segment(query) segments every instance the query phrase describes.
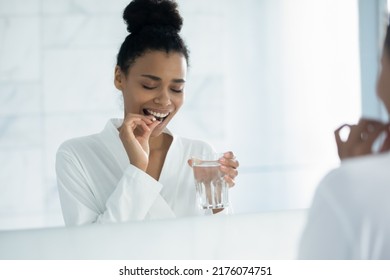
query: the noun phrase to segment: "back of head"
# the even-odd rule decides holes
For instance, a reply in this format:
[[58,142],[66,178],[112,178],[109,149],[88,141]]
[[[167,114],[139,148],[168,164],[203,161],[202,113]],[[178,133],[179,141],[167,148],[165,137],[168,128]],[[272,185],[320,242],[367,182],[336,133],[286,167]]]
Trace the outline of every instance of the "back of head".
[[390,55],[390,18],[389,20],[389,24],[388,24],[385,38],[384,47],[388,54]]
[[178,11],[178,7],[176,3],[170,0],[134,0],[124,9],[123,18],[127,25],[127,29],[130,34],[127,36],[120,49],[117,58],[117,64],[125,74],[137,58],[141,56],[148,51],[153,51],[178,52],[184,55],[188,64],[188,50],[183,40],[179,35],[183,22],[183,20]]

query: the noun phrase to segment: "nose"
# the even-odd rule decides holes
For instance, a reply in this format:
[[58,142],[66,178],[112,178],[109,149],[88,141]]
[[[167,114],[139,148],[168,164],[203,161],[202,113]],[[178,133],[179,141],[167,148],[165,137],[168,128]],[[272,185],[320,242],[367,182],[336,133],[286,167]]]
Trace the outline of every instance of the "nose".
[[168,91],[168,89],[162,89],[159,93],[154,99],[154,103],[166,107],[164,106],[169,106],[171,103],[170,95]]

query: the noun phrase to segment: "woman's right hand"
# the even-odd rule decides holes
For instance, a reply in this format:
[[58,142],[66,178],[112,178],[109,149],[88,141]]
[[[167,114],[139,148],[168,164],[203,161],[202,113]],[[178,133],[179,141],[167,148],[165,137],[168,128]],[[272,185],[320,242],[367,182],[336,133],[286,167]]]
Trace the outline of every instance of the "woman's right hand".
[[136,114],[132,114],[130,113],[126,115],[123,123],[119,129],[119,136],[127,153],[130,163],[135,166],[144,171],[146,171],[148,166],[150,149],[149,148],[149,140],[150,136],[154,129],[160,122],[156,120],[153,116],[147,116]]
[[[378,138],[381,133],[386,132],[389,137],[389,124],[384,124],[378,121],[369,119],[360,119],[359,123],[355,125],[344,124],[334,131],[338,152],[339,158],[342,160],[348,158],[365,155],[372,154],[373,152],[373,144]],[[349,134],[346,140],[342,139],[340,134],[342,129],[345,129],[347,126],[349,129]],[[386,144],[387,140],[386,140],[380,151],[384,151],[389,149],[388,144]]]

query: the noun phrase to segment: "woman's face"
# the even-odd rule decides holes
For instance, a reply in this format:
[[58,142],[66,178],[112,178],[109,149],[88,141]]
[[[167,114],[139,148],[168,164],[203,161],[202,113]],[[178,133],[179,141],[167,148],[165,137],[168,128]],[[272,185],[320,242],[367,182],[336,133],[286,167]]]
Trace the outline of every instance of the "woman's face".
[[149,51],[137,59],[130,67],[127,76],[117,67],[115,73],[115,86],[122,91],[124,100],[124,106],[125,116],[130,113],[144,115],[154,115],[156,119],[162,122],[153,130],[152,137],[160,135],[165,127],[178,111],[184,102],[184,90],[187,68],[186,58],[181,54],[176,52],[167,53],[162,51]]
[[384,49],[383,52],[381,62],[381,69],[378,80],[377,85],[377,94],[384,104],[386,108],[388,113],[390,114],[390,55],[388,54],[388,50]]

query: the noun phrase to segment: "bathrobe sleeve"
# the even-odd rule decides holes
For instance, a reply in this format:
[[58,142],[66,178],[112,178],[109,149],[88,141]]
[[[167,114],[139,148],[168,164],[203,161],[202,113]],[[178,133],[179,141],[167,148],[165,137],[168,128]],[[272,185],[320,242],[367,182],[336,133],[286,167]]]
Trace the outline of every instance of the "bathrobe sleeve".
[[94,192],[92,183],[87,173],[83,171],[83,166],[73,155],[64,151],[59,151],[57,155],[56,170],[62,210],[66,225],[78,225],[94,223],[122,222],[133,220],[142,220],[146,217],[157,219],[175,217],[173,212],[160,193],[162,186],[159,182],[141,170],[130,164],[125,170],[122,177],[104,205],[99,208],[99,203],[95,196],[99,195],[99,192]]

